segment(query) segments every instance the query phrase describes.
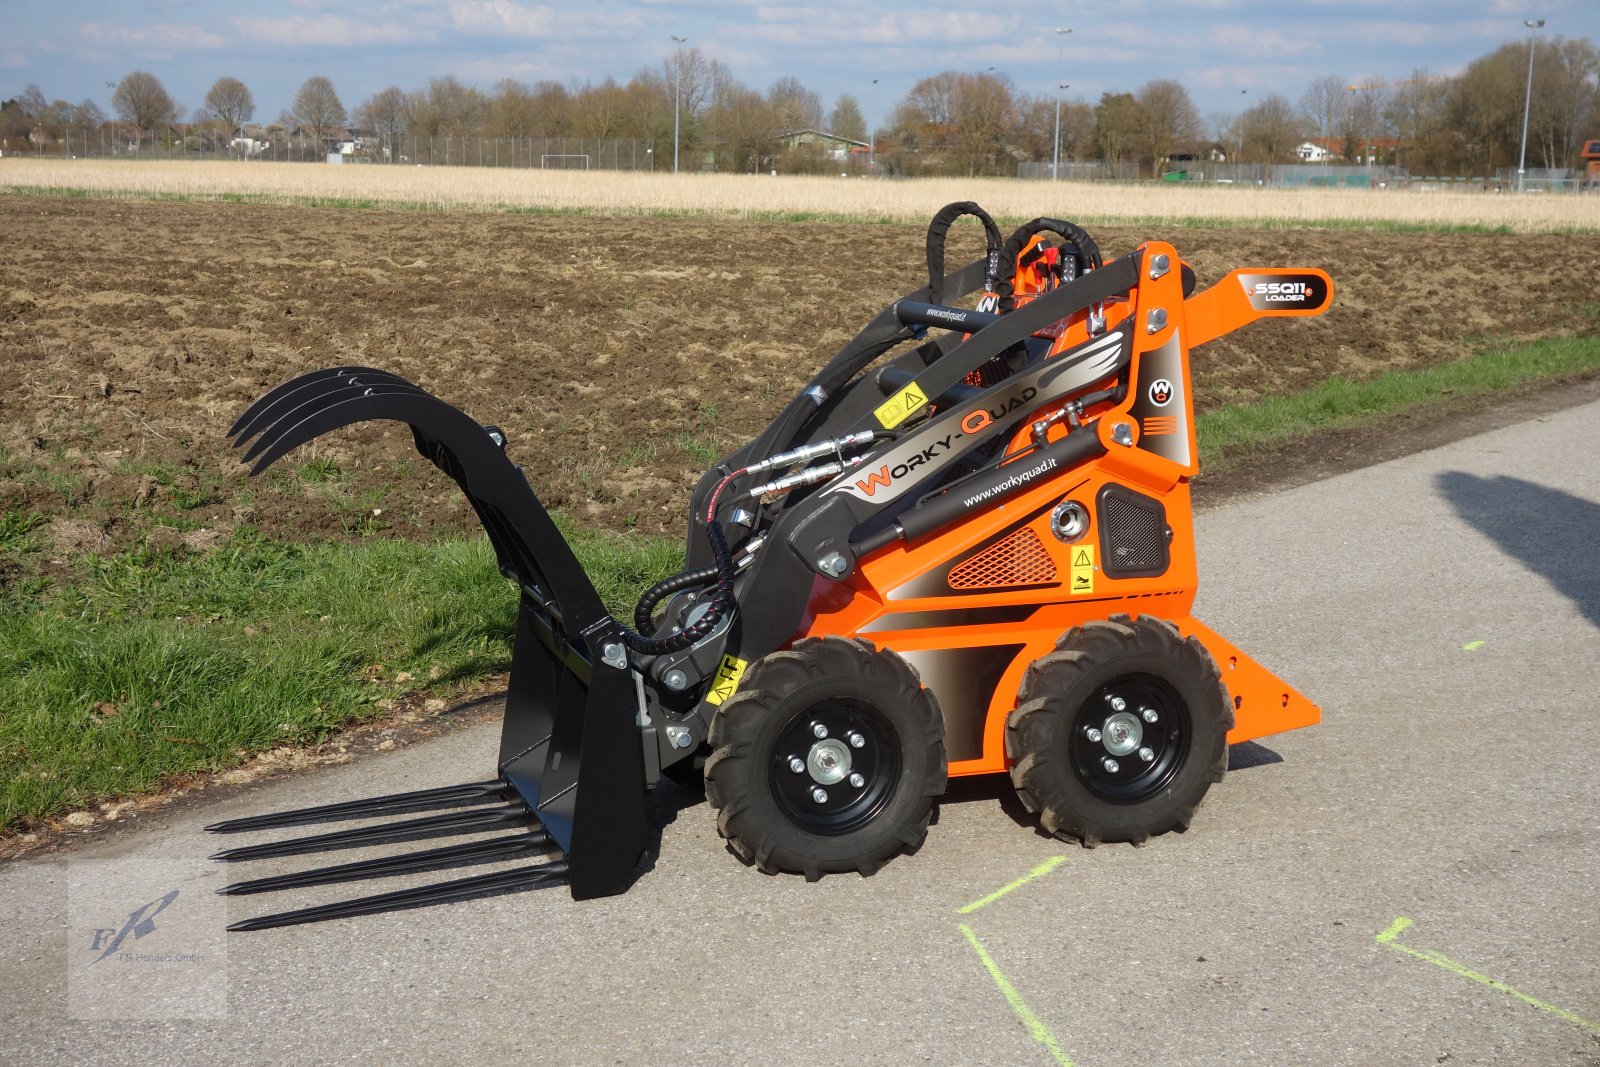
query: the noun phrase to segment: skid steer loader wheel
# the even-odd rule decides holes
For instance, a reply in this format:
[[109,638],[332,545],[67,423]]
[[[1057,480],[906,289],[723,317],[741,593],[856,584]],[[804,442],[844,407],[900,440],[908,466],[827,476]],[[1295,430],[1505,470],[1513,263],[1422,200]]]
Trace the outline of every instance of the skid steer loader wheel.
[[771,654],[750,666],[737,695],[721,708],[711,724],[710,741],[715,750],[705,765],[706,795],[717,812],[718,830],[740,858],[768,873],[795,872],[817,881],[825,873],[856,871],[870,876],[897,853],[915,851],[924,840],[935,798],[945,790],[946,770],[942,717],[934,697],[902,658],[864,642],[831,637],[801,640],[790,651]]
[[1006,741],[1014,785],[1025,806],[1038,813],[1046,831],[1091,847],[1102,841],[1144,842],[1150,835],[1187,827],[1210,784],[1222,781],[1228,759],[1225,735],[1233,724],[1232,706],[1211,656],[1196,639],[1183,639],[1174,627],[1158,618],[1118,616],[1109,621],[1088,623],[1065,633],[1054,652],[1032,663],[1023,680],[1017,709],[1009,715]]

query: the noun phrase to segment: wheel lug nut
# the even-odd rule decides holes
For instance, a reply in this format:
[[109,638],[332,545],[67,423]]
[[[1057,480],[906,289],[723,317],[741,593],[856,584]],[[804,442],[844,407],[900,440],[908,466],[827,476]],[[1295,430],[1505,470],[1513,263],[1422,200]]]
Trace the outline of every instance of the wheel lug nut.
[[852,748],[861,749],[865,744],[865,738],[858,732],[852,731],[848,736],[848,742]]
[[865,779],[859,772],[853,773],[849,776],[849,781],[852,787],[859,789],[865,785]]
[[1149,747],[1141,747],[1138,754],[1141,760],[1148,763],[1153,761],[1154,757],[1154,751]]
[[1153,724],[1158,721],[1158,713],[1153,709],[1149,707],[1141,709],[1141,716],[1146,723]]
[[805,762],[796,756],[791,756],[788,762],[789,769],[794,773],[798,774],[804,772],[806,768]]
[[826,726],[822,723],[814,722],[812,725],[812,732],[818,738],[826,738],[829,732]]
[[1107,698],[1109,706],[1116,712],[1124,711],[1126,707],[1126,701],[1121,697],[1116,695],[1112,695]]
[[1085,727],[1084,734],[1088,741],[1093,742],[1100,742],[1103,736],[1101,731],[1093,726]]
[[820,787],[814,787],[811,791],[811,796],[815,803],[820,804],[826,803],[829,798],[827,791]]
[[1120,764],[1113,758],[1107,757],[1103,759],[1103,766],[1106,772],[1114,774],[1120,770]]

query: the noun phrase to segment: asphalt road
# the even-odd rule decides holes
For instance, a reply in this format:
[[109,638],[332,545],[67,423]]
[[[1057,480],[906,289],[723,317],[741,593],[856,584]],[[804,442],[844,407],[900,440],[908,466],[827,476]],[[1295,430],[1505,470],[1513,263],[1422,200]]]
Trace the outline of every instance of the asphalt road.
[[[1140,847],[1071,848],[1028,829],[1000,782],[961,787],[921,850],[872,878],[770,879],[743,867],[722,849],[705,806],[672,787],[659,796],[660,859],[627,896],[578,905],[559,889],[256,934],[219,935],[220,925],[278,902],[210,895],[230,873],[202,859],[217,843],[198,828],[218,818],[481,777],[493,757],[495,728],[472,728],[410,749],[176,812],[70,852],[68,860],[14,862],[0,872],[0,1063],[198,1062],[879,1063],[1273,1064],[1600,1064],[1600,695],[1600,469],[1593,440],[1600,404],[1593,403],[1370,468],[1210,511],[1200,518],[1202,592],[1196,614],[1323,704],[1322,725],[1233,750],[1233,769],[1188,831]],[[292,893],[291,905],[342,897],[350,887]],[[959,911],[1033,871],[1039,876],[975,909]],[[140,907],[154,929],[137,938]]]

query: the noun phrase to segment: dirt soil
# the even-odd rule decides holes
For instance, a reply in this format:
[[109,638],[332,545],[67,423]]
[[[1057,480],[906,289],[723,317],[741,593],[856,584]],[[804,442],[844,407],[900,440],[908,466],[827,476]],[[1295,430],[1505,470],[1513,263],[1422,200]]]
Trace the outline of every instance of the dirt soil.
[[[259,484],[249,484],[222,437],[233,418],[264,390],[302,371],[349,362],[392,370],[510,433],[509,447],[545,503],[594,526],[678,534],[689,490],[701,469],[759,429],[796,388],[886,302],[924,281],[922,227],[479,214],[0,197],[0,457],[0,516],[17,509],[45,518],[53,552],[114,551],[152,536],[201,552],[241,524],[261,525],[276,537],[343,536],[356,529],[417,536],[476,526],[452,485],[416,456],[402,427],[374,423],[315,442]],[[1600,273],[1600,248],[1572,237],[1179,228],[1098,227],[1096,234],[1109,259],[1152,237],[1172,241],[1207,285],[1235,266],[1319,266],[1337,283],[1336,305],[1324,318],[1261,323],[1195,351],[1196,392],[1203,408],[1302,389],[1337,373],[1360,377],[1459,358],[1484,339],[1526,339],[1593,330],[1593,307],[1571,294],[1570,279]],[[949,263],[977,255],[976,227],[952,236]]]

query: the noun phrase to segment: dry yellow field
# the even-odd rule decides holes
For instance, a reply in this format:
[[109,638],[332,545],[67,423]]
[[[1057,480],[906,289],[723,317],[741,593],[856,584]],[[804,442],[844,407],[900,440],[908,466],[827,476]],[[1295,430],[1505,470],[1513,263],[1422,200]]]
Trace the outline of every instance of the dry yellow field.
[[1000,179],[929,179],[885,181],[820,177],[553,171],[440,167],[339,166],[253,162],[42,160],[14,157],[0,160],[0,190],[81,190],[105,196],[175,195],[198,198],[240,196],[295,203],[324,200],[412,204],[442,209],[542,209],[628,215],[666,212],[751,217],[791,214],[814,216],[922,221],[953,200],[976,200],[997,217],[1026,218],[1047,214],[1078,220],[1203,220],[1312,225],[1321,223],[1507,227],[1525,233],[1600,230],[1600,196],[1395,190],[1290,190],[1227,186],[1063,182],[1053,189],[1041,182]]

